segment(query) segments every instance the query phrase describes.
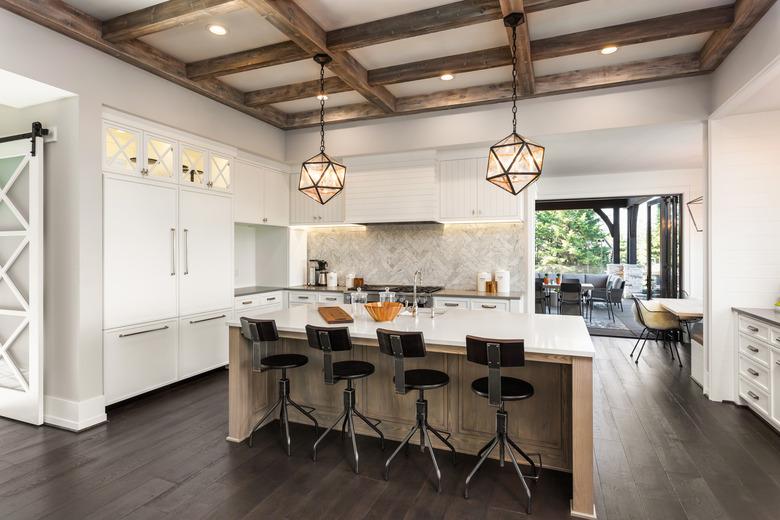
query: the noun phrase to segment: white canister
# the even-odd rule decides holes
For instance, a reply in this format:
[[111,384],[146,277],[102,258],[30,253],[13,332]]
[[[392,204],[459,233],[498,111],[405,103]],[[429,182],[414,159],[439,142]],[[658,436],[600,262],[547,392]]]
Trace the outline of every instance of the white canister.
[[338,284],[338,276],[336,272],[328,272],[327,277],[327,287],[330,288],[336,288]]
[[494,279],[497,283],[497,292],[502,293],[506,293],[510,292],[510,272],[506,270],[498,270],[494,272]]
[[486,292],[486,282],[491,280],[491,275],[487,272],[479,272],[477,276],[477,290],[480,292]]
[[354,288],[354,282],[355,274],[353,273],[348,273],[345,279],[345,283],[346,289],[350,289]]

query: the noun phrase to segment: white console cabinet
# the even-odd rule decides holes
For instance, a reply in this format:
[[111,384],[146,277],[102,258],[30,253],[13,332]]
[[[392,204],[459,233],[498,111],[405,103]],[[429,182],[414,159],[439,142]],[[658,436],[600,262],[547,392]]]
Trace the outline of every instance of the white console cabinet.
[[738,311],[736,315],[736,339],[738,382],[738,393],[741,401],[780,431],[780,326],[742,313]]

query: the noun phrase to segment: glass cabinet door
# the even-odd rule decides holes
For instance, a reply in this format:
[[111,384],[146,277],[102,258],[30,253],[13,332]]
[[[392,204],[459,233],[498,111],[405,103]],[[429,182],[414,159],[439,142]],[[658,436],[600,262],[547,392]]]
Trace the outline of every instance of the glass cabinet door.
[[146,134],[144,139],[145,145],[145,149],[146,163],[141,170],[141,175],[160,180],[167,180],[176,181],[175,175],[177,158],[176,155],[176,143],[168,139]]
[[187,185],[193,185],[202,187],[206,185],[206,152],[197,148],[182,144],[181,147],[181,183]]
[[210,162],[210,180],[207,187],[222,191],[230,191],[231,187],[231,167],[230,160],[227,158],[212,154]]
[[105,171],[132,175],[139,174],[141,170],[141,161],[139,155],[141,152],[140,141],[141,143],[141,132],[108,123],[103,124],[103,168]]

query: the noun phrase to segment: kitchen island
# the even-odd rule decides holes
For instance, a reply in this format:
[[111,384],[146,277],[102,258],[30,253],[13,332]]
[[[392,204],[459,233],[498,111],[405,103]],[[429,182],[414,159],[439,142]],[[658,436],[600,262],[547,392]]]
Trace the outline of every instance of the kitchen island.
[[[502,369],[502,374],[524,378],[535,387],[534,397],[525,401],[508,403],[510,435],[529,453],[541,453],[545,467],[572,472],[573,477],[572,515],[593,518],[593,437],[592,362],[594,347],[581,317],[457,309],[448,310],[431,318],[429,309],[422,309],[417,317],[399,316],[393,322],[377,323],[363,312],[354,312],[350,305],[342,305],[356,320],[348,326],[355,347],[351,353],[337,353],[335,359],[359,359],[374,363],[377,372],[356,384],[358,408],[368,416],[383,420],[380,427],[387,438],[399,441],[413,424],[416,392],[401,396],[394,393],[392,358],[378,353],[376,328],[423,332],[428,351],[427,358],[406,360],[407,369],[432,368],[448,372],[451,383],[442,390],[428,393],[430,423],[435,427],[452,432],[451,441],[460,453],[475,454],[495,433],[495,409],[471,392],[471,381],[487,375],[487,368],[467,361],[465,354],[465,335],[525,340],[526,367]],[[289,372],[292,398],[299,403],[316,407],[314,414],[324,424],[329,424],[341,413],[343,384],[325,385],[323,381],[321,352],[307,347],[305,325],[326,325],[315,306],[306,305],[261,315],[256,318],[276,320],[281,341],[261,347],[273,353],[297,352],[310,356],[309,364]],[[252,345],[240,334],[240,322],[237,318],[229,323],[229,441],[240,442],[248,437],[252,427],[274,402],[278,374],[272,371],[260,373],[252,371]],[[356,425],[357,432],[372,436],[371,430]],[[289,419],[304,421],[294,413]]]

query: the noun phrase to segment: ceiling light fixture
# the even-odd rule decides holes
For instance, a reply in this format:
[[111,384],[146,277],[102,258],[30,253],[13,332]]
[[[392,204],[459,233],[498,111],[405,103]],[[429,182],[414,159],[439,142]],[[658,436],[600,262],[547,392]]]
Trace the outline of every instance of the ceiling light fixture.
[[617,52],[618,48],[617,46],[611,45],[605,47],[601,49],[600,53],[603,55],[609,55],[614,53]]
[[320,101],[324,101],[328,99],[328,98],[327,94],[323,93],[321,93],[316,96],[316,99]]
[[518,134],[516,129],[517,123],[517,26],[524,22],[524,13],[518,12],[507,15],[504,19],[504,25],[512,28],[512,81],[513,85],[512,96],[513,108],[512,133],[508,136],[490,148],[489,153],[486,180],[516,196],[538,179],[541,175],[545,151],[544,147],[531,142]]
[[208,26],[208,31],[213,34],[219,36],[223,36],[227,34],[227,30],[224,26],[217,24],[212,24]]
[[316,54],[313,59],[320,65],[320,88],[318,98],[320,102],[320,134],[321,140],[319,153],[303,163],[301,169],[298,190],[323,205],[343,190],[345,181],[346,167],[332,160],[325,152],[325,125],[324,121],[326,96],[325,91],[324,66],[331,61],[330,55],[322,54]]
[[443,81],[449,81],[453,79],[454,79],[454,75],[450,73],[445,73],[440,76],[440,79]]

